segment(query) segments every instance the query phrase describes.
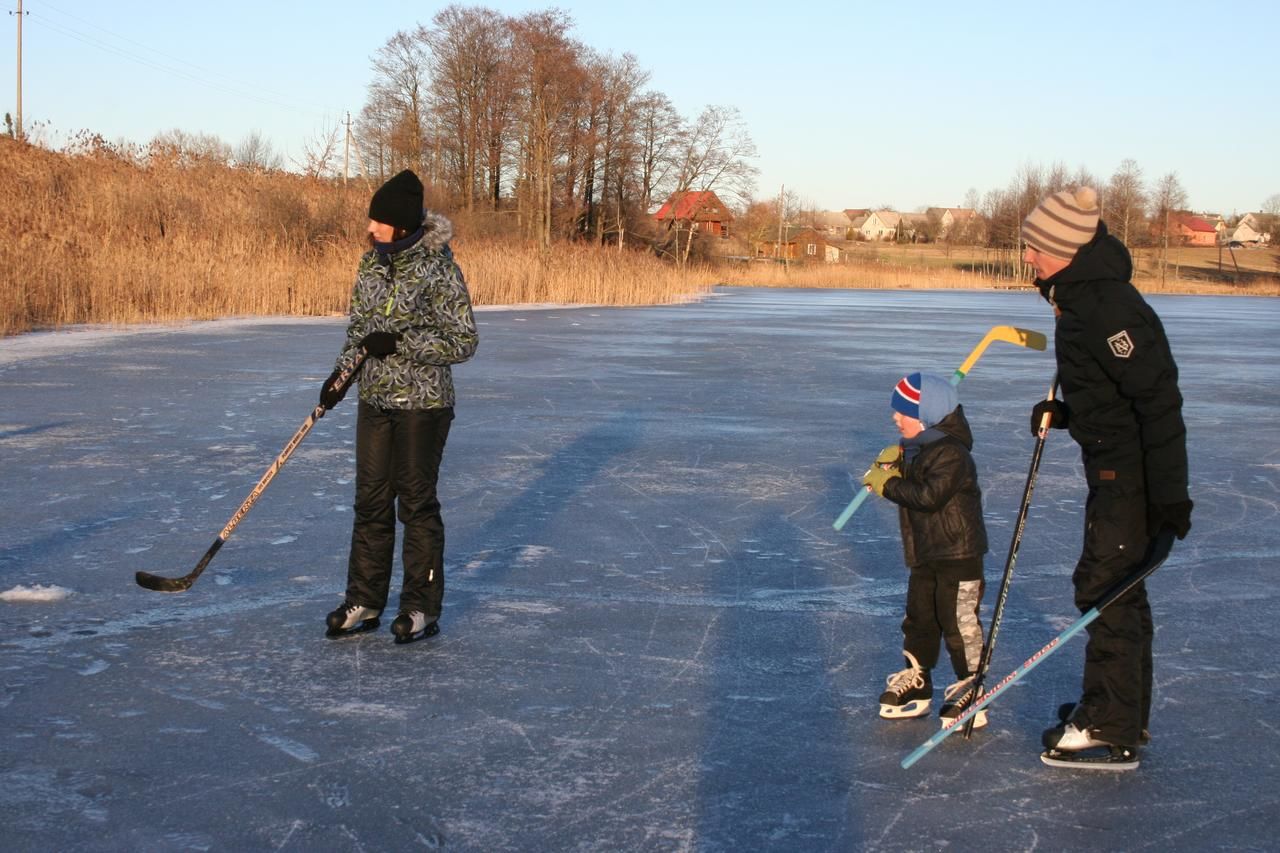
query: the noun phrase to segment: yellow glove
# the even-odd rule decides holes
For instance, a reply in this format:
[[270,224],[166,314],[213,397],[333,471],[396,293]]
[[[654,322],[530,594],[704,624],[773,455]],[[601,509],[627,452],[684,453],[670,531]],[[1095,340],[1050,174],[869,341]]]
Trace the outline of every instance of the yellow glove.
[[879,496],[883,497],[885,484],[888,480],[901,476],[897,470],[883,468],[878,465],[873,465],[866,473],[862,479],[863,484],[874,491]]
[[875,463],[880,466],[889,466],[898,467],[902,456],[902,448],[900,443],[885,447],[875,459]]

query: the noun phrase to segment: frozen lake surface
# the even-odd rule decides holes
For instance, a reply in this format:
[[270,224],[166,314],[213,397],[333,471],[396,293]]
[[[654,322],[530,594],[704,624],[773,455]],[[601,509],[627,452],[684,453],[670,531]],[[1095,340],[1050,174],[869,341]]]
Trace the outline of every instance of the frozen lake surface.
[[[839,534],[830,527],[872,456],[895,437],[887,401],[894,381],[914,369],[949,374],[993,324],[1053,331],[1049,308],[1032,293],[729,290],[692,305],[639,309],[590,308],[480,312],[480,353],[455,371],[460,401],[441,476],[448,537],[446,603],[439,637],[400,648],[384,630],[335,642],[324,638],[324,616],[342,597],[351,517],[354,398],[322,419],[189,593],[165,596],[134,585],[136,569],[174,577],[190,570],[314,404],[344,335],[342,319],[229,321],[172,328],[32,334],[0,342],[0,795],[5,850],[1015,850],[1276,850],[1280,808],[1277,583],[1280,427],[1277,421],[1280,301],[1154,296],[1181,368],[1190,441],[1194,531],[1149,583],[1157,626],[1152,741],[1136,774],[1069,773],[1039,763],[1039,736],[1060,702],[1076,699],[1084,642],[1078,638],[1006,694],[971,742],[953,736],[909,771],[898,762],[937,727],[937,717],[888,723],[876,714],[885,675],[899,667],[905,573],[893,506],[873,498]],[[991,675],[1004,676],[1073,619],[1070,574],[1079,546],[1084,487],[1077,447],[1060,431],[1050,437]],[[1027,412],[1052,379],[1053,355],[995,343],[961,386],[987,502],[989,616],[1031,455]]]

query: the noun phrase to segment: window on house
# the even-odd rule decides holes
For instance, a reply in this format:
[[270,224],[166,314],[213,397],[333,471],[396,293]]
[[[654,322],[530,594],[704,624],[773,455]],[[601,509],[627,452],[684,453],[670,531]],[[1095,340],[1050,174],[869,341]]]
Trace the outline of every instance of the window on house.
[[816,255],[816,244],[808,243],[806,249],[806,253],[811,256]]

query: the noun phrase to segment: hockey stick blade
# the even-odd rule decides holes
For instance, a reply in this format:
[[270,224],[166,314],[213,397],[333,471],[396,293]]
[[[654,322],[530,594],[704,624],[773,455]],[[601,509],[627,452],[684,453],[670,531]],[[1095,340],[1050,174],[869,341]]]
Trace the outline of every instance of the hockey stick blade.
[[[326,408],[322,405],[317,405],[263,475],[192,571],[182,577],[168,578],[141,571],[135,572],[135,581],[138,586],[154,591],[176,593],[188,590],[205,569],[222,545],[249,511],[278,472],[318,420],[325,414]],[[358,348],[352,363],[339,377],[339,388],[344,393],[354,379],[367,354],[363,348]]]
[[[992,327],[959,367],[954,372],[950,380],[953,386],[959,384],[993,341],[1008,342],[1031,349],[1042,351],[1046,349],[1047,343],[1045,335],[1037,331],[1006,325]],[[840,532],[871,492],[867,489],[859,486],[858,492],[833,523],[833,529]]]
[[1046,658],[1094,621],[1104,609],[1158,569],[1168,557],[1174,540],[1174,531],[1164,527],[1151,542],[1146,555],[1137,568],[1108,591],[1095,605],[1012,672],[974,702],[949,724],[936,732],[902,760],[901,767],[906,770],[954,732],[962,730],[971,718],[981,711]]

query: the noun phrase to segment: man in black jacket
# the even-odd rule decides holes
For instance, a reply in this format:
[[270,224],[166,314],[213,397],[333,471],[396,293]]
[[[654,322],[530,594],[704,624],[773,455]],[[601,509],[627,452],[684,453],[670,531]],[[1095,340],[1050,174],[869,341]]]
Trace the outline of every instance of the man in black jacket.
[[[1084,613],[1141,561],[1151,538],[1166,526],[1183,539],[1191,527],[1186,439],[1177,369],[1161,321],[1131,283],[1132,263],[1129,252],[1100,222],[1096,193],[1088,187],[1049,195],[1023,222],[1024,259],[1036,270],[1036,285],[1056,315],[1055,346],[1062,401],[1040,401],[1032,411],[1032,433],[1048,411],[1052,427],[1065,427],[1080,446],[1088,488],[1083,549],[1073,575],[1076,606]],[[1141,584],[1106,609],[1088,628],[1082,695],[1078,703],[1060,708],[1062,724],[1045,732],[1045,763],[1130,769],[1137,766],[1137,745],[1146,742],[1151,699],[1153,626],[1145,586]]]

